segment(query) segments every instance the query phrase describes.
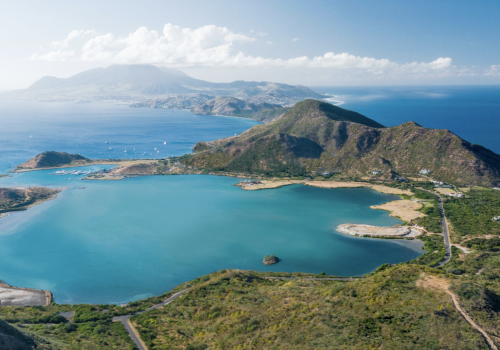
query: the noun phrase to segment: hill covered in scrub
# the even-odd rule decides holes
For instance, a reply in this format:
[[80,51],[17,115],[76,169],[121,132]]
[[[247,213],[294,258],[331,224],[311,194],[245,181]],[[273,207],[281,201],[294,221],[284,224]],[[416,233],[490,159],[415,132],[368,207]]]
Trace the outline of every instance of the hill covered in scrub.
[[72,165],[78,166],[87,164],[93,161],[78,154],[71,154],[64,152],[47,151],[37,155],[26,162],[21,164],[17,166],[16,170],[25,169],[32,169],[49,168],[65,166]]
[[268,124],[255,126],[238,136],[210,142],[198,142],[193,149],[196,153],[182,160],[187,165],[212,171],[236,172],[272,176],[313,176],[319,173],[339,173],[346,176],[372,176],[372,171],[379,171],[382,178],[393,178],[399,175],[417,175],[421,169],[430,169],[433,178],[450,182],[490,186],[500,184],[500,156],[484,147],[467,142],[448,130],[428,129],[413,122],[409,122],[393,127],[386,127],[358,113],[316,100],[307,100],[298,103],[289,111],[279,119]]
[[0,214],[12,211],[25,210],[30,206],[46,200],[50,199],[60,192],[61,190],[42,187],[33,187],[31,188],[0,188]]
[[223,97],[219,97],[212,99],[192,108],[191,112],[195,114],[208,115],[216,115],[233,116],[252,119],[264,122],[268,122],[278,118],[290,109],[284,108],[280,105],[267,103],[251,103],[232,97],[225,96]]

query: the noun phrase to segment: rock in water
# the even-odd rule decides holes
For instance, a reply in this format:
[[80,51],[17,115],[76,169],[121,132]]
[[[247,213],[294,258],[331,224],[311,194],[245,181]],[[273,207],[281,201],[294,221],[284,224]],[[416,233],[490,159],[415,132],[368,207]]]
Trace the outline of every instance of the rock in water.
[[268,255],[263,258],[263,262],[265,265],[269,265],[278,263],[279,262],[279,258],[274,255]]

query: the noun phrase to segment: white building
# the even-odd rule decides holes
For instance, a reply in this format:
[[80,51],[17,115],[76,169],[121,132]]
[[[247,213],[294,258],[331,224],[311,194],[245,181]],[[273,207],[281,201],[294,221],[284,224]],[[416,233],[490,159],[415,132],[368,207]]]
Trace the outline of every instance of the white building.
[[427,169],[421,169],[419,172],[420,175],[427,175],[431,173],[431,170]]

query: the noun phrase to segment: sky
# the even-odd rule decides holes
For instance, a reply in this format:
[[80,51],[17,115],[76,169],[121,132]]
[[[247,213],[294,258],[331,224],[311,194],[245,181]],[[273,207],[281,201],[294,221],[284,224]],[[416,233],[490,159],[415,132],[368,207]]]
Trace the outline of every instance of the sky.
[[68,77],[87,69],[115,64],[147,63],[179,69],[196,78],[217,82],[240,80],[269,81],[310,86],[417,85],[451,85],[500,84],[500,0],[467,1],[455,0],[427,1],[360,0],[354,1],[318,0],[255,0],[251,1],[229,0],[178,0],[106,1],[17,0],[3,3],[0,13],[0,90],[25,88],[44,76]]

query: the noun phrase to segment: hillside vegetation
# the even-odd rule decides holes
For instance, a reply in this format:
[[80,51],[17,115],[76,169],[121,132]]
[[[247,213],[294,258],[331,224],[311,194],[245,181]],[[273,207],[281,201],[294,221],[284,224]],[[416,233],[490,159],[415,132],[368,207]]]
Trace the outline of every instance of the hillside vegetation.
[[255,126],[241,135],[208,143],[200,142],[193,148],[196,153],[182,160],[186,165],[211,171],[238,172],[269,176],[312,176],[324,172],[341,174],[347,176],[370,176],[373,170],[381,171],[380,178],[391,179],[398,175],[415,175],[422,169],[430,169],[433,177],[447,182],[492,186],[500,183],[500,156],[486,148],[469,143],[447,130],[427,129],[413,122],[408,122],[398,126],[385,128],[380,124],[362,115],[324,102],[313,100],[307,100],[298,103],[289,111],[276,121],[263,125]]
[[0,214],[14,211],[25,210],[32,205],[53,198],[56,194],[60,192],[60,189],[54,189],[42,187],[35,187],[31,188],[0,188]]

